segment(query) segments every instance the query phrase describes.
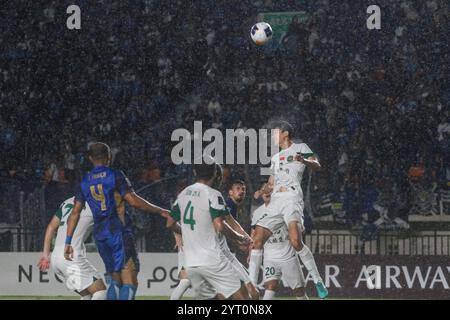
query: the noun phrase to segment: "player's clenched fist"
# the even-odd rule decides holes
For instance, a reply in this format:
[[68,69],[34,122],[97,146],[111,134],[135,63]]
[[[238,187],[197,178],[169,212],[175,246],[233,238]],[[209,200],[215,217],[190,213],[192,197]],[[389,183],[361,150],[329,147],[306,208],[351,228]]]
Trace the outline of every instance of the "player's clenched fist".
[[64,251],[64,256],[66,260],[72,261],[73,253],[73,249],[71,245],[66,245]]
[[170,211],[165,209],[161,209],[160,214],[163,218],[167,219],[170,215]]
[[297,153],[295,157],[294,156],[294,160],[302,163],[304,162],[304,158],[302,154],[301,153]]

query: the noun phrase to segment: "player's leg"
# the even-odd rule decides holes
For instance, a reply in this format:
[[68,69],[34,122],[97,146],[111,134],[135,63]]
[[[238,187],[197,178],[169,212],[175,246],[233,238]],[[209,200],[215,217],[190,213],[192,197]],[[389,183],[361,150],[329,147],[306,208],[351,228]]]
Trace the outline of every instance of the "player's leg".
[[115,265],[115,261],[113,251],[114,247],[109,239],[95,239],[98,251],[104,263],[106,272],[110,275],[110,282],[107,288],[106,297],[107,295],[107,300],[118,300],[121,284],[120,269],[116,271]]
[[64,283],[67,288],[71,291],[73,291],[81,296],[79,300],[91,300],[92,296],[89,292],[80,292],[80,287],[76,282],[77,277],[75,274],[77,269],[74,265],[74,261],[68,261],[61,255],[52,254],[51,259],[51,268],[58,280]]
[[259,293],[255,286],[252,283],[250,279],[248,271],[238,259],[238,258],[231,253],[232,252],[227,252],[225,255],[230,261],[237,274],[238,274],[241,281],[245,284],[246,288],[246,289],[251,300],[259,300]]
[[263,300],[273,300],[275,296],[276,292],[278,288],[279,282],[277,279],[272,279],[274,280],[270,280],[264,283],[265,292],[263,298]]
[[304,203],[297,195],[288,193],[286,192],[280,200],[281,200],[278,205],[283,215],[285,223],[288,227],[289,241],[296,251],[300,259],[312,277],[316,287],[319,297],[324,298],[328,296],[328,291],[325,286],[319,273],[313,256],[308,246],[303,243],[303,233],[304,229],[303,220],[303,209]]
[[247,300],[250,298],[247,291],[245,284],[236,276],[236,272],[231,263],[228,259],[225,259],[216,265],[201,267],[200,269],[203,277],[210,286],[215,289],[216,294],[221,294],[226,299]]
[[110,272],[111,276],[111,282],[107,289],[107,300],[118,300],[121,287],[122,287],[121,279],[121,275],[120,272]]
[[134,300],[138,285],[138,268],[134,260],[130,258],[125,265],[120,274],[121,276],[122,285],[120,290],[119,297],[120,300]]
[[308,298],[306,294],[306,283],[305,279],[300,262],[297,256],[293,256],[292,259],[282,262],[278,263],[278,265],[281,270],[282,276],[282,280],[285,286],[291,288],[294,296],[300,300],[307,300]]
[[260,299],[260,295],[258,290],[256,288],[252,283],[251,281],[246,283],[245,284],[246,288],[249,296],[251,300],[258,300]]
[[257,286],[259,271],[261,267],[262,263],[263,255],[263,249],[265,242],[271,237],[272,233],[269,229],[260,225],[256,225],[254,230],[253,243],[253,247],[250,253],[249,270],[249,276],[251,281],[254,286]]
[[191,281],[188,278],[186,270],[182,268],[179,273],[179,283],[175,289],[173,291],[170,297],[170,300],[180,300],[183,295],[188,289],[191,285]]
[[312,253],[307,245],[303,243],[302,236],[303,229],[303,225],[301,221],[296,220],[292,220],[288,222],[288,227],[289,237],[291,244],[294,248],[296,250],[297,254],[309,273],[311,275],[316,286],[317,291],[320,298],[324,298],[328,296],[328,291],[326,288],[320,275]]
[[122,236],[123,238],[123,252],[124,250],[126,264],[122,268],[120,275],[122,282],[122,286],[120,289],[119,300],[134,300],[136,293],[138,285],[138,279],[137,279],[139,271],[139,260],[135,242],[133,234],[129,232],[124,232]]
[[281,269],[278,264],[273,261],[266,259],[264,263],[264,269],[263,267],[264,273],[263,272],[264,280],[264,285],[265,291],[264,295],[263,300],[271,300],[275,297],[275,293],[278,288],[279,282],[281,278],[282,274]]
[[192,287],[194,294],[194,298],[200,300],[224,300],[223,295],[217,293],[217,292],[213,286],[207,282],[203,275],[203,271],[201,267],[191,267],[186,269],[186,273],[191,282]]
[[88,288],[88,290],[92,295],[92,300],[106,300],[106,287],[103,281],[104,280],[98,279]]
[[102,279],[95,279],[93,283],[86,289],[80,292],[81,297],[82,295],[82,300],[106,300],[107,296],[106,287]]
[[90,295],[92,300],[105,300],[107,295],[106,287],[99,273],[91,263],[85,258],[81,258],[77,261],[76,261],[78,269],[80,273],[76,276],[79,280],[80,290],[81,290],[80,295]]
[[63,278],[68,289],[74,291],[81,296],[81,300],[106,300],[106,288],[97,271],[89,262],[85,257],[78,257],[77,260],[72,261],[68,261],[63,258],[61,259],[56,259],[54,268],[56,268],[55,272],[59,278]]
[[230,296],[231,299],[234,300],[249,300],[250,298],[246,285],[243,283],[242,282],[241,286],[238,291],[237,291]]

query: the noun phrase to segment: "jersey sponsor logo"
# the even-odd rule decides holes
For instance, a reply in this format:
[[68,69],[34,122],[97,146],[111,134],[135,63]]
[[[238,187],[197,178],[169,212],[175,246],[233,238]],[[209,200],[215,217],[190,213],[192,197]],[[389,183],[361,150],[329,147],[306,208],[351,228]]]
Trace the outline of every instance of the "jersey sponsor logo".
[[294,160],[293,156],[288,156],[287,160],[288,162],[292,162]]
[[106,177],[106,172],[101,172],[93,175],[93,179],[97,179]]
[[220,196],[218,196],[218,202],[220,205],[224,205],[224,199]]

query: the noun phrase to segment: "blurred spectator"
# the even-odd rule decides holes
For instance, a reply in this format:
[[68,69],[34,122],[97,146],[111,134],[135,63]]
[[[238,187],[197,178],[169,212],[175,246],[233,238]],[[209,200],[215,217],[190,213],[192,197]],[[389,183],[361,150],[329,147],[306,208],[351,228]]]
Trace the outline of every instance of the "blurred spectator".
[[[136,1],[132,6],[117,0],[89,3],[89,15],[84,16],[86,28],[81,37],[64,28],[64,17],[54,13],[66,11],[56,0],[44,8],[37,2],[4,3],[3,10],[0,64],[0,148],[9,156],[0,158],[0,175],[31,184],[44,179],[50,197],[48,211],[63,200],[90,165],[85,153],[89,142],[103,140],[112,146],[113,166],[121,168],[141,186],[176,174],[188,180],[192,177],[188,166],[176,166],[170,161],[172,131],[177,128],[192,130],[194,120],[203,121],[203,128],[262,128],[272,117],[288,118],[298,129],[299,137],[316,151],[325,170],[321,173],[319,187],[310,189],[322,213],[330,212],[352,224],[366,223],[363,215],[377,207],[391,220],[409,210],[407,205],[395,207],[395,200],[408,204],[411,192],[426,195],[422,199],[432,199],[431,194],[448,186],[450,155],[449,86],[448,32],[449,28],[448,2],[444,0],[418,1],[381,1],[377,4],[384,8],[382,31],[367,32],[364,24],[365,12],[348,0],[321,0],[304,2],[243,0],[237,3],[226,1]],[[299,11],[306,10],[306,22],[293,18],[279,48],[274,50],[254,46],[248,39],[248,28],[260,12]],[[243,176],[239,168],[227,166],[224,181]],[[149,195],[167,202],[173,191],[160,190]],[[379,190],[377,182],[387,176],[393,180],[387,191]],[[246,180],[247,184],[261,179],[256,169]],[[378,202],[392,192],[385,207]],[[156,167],[147,167],[150,160],[158,161]],[[418,154],[423,156],[423,163],[415,163]]]

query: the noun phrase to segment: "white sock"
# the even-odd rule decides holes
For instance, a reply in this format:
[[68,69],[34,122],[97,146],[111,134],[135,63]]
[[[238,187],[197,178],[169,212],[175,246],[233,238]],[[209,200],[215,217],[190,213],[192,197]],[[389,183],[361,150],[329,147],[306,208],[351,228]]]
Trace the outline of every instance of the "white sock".
[[273,300],[273,299],[275,296],[275,291],[271,290],[265,290],[265,291],[264,295],[263,300]]
[[305,295],[300,297],[298,296],[297,295],[296,300],[309,300],[308,296],[305,294]]
[[252,249],[250,254],[249,269],[249,276],[251,281],[256,288],[258,280],[259,272],[260,268],[261,268],[263,256],[263,250],[259,249]]
[[322,280],[319,273],[313,256],[312,253],[308,247],[308,246],[304,245],[302,250],[298,251],[297,252],[298,255],[306,268],[311,275],[313,279],[314,283],[316,283]]
[[106,290],[102,290],[95,292],[92,296],[92,300],[106,300],[106,296],[107,292]]
[[90,294],[83,296],[80,297],[80,300],[91,300],[92,299],[92,295]]
[[170,300],[180,300],[183,295],[189,287],[190,287],[191,283],[189,279],[181,279],[178,285],[173,291],[170,297]]

